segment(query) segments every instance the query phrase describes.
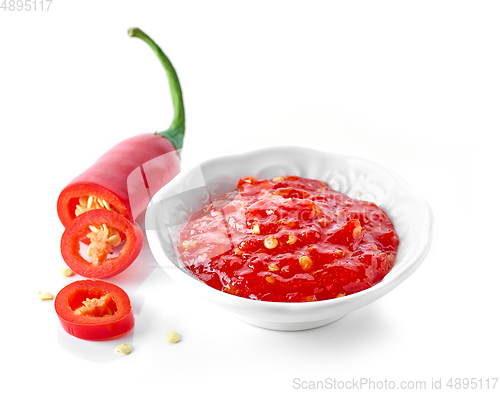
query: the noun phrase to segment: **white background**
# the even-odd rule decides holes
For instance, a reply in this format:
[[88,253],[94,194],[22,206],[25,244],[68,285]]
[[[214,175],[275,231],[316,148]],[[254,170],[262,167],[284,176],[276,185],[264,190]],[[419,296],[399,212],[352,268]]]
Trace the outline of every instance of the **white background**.
[[[429,390],[432,382],[441,379],[443,391],[449,378],[484,378],[499,378],[499,333],[498,170],[498,141],[494,136],[500,131],[500,3],[496,1],[251,1],[53,1],[49,11],[0,11],[0,105],[2,205],[1,247],[1,355],[7,362],[0,371],[3,387],[15,382],[15,389],[45,392],[104,390],[172,392],[217,390],[223,392],[294,392],[298,384],[327,380],[425,381]],[[430,254],[415,274],[384,298],[330,325],[303,332],[274,332],[250,326],[184,291],[156,263],[146,247],[131,268],[109,280],[123,287],[131,297],[137,321],[133,333],[118,341],[96,343],[77,340],[62,331],[51,302],[38,301],[38,291],[57,292],[74,279],[62,277],[58,269],[64,265],[58,246],[63,230],[56,213],[56,199],[65,185],[114,144],[133,135],[163,130],[171,123],[172,109],[165,73],[146,43],[127,36],[128,27],[140,27],[164,49],[178,71],[185,99],[187,126],[182,164],[187,167],[209,157],[252,147],[286,144],[361,155],[395,170],[428,200],[435,217],[433,245]],[[128,357],[113,353],[113,348],[126,340],[135,349]],[[183,340],[174,346],[165,340],[167,330],[178,330]]]

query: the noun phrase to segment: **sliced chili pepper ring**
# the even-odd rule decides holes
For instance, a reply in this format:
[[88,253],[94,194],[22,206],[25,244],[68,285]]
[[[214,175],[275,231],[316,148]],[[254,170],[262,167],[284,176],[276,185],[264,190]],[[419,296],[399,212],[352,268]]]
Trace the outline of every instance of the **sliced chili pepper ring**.
[[131,330],[134,325],[134,319],[130,299],[123,289],[113,284],[99,280],[80,280],[72,283],[63,288],[56,297],[54,305],[61,324],[65,331],[78,338],[88,340],[106,340],[120,336]]
[[[80,203],[79,200],[83,197],[88,199],[89,197],[98,198],[106,201],[112,209],[118,212],[130,220],[131,216],[127,203],[123,201],[124,197],[120,198],[116,196],[117,191],[112,192],[100,185],[87,182],[77,182],[69,185],[61,192],[57,204],[58,214],[61,221],[65,227],[68,227],[73,220],[79,215],[77,207]],[[83,209],[87,211],[91,209]]]
[[[84,277],[91,278],[104,278],[113,276],[123,271],[130,266],[140,253],[143,242],[143,235],[139,226],[133,224],[120,214],[113,211],[99,209],[101,210],[92,210],[85,213],[76,218],[68,227],[63,234],[61,242],[61,251],[63,258],[68,266],[76,273]],[[115,230],[120,234],[121,240],[125,239],[121,249],[117,256],[109,257],[108,251],[102,251],[103,245],[93,246],[99,250],[93,263],[88,261],[81,255],[81,243],[88,239],[88,235],[96,228],[111,228]],[[93,247],[92,242],[89,247]]]

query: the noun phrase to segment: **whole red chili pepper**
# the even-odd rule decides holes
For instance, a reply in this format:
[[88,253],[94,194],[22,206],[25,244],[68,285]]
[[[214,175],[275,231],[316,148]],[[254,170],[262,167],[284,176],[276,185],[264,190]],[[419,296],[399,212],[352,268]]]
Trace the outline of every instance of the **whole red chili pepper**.
[[70,182],[61,192],[57,204],[57,212],[62,223],[66,228],[79,215],[89,210],[98,209],[114,210],[133,222],[145,211],[151,196],[174,177],[180,170],[180,159],[178,151],[182,146],[185,129],[185,115],[181,87],[175,70],[167,57],[156,43],[138,28],[131,28],[127,33],[132,37],[138,37],[147,43],[153,50],[160,60],[167,74],[169,81],[174,110],[174,118],[169,128],[165,131],[153,134],[145,134],[136,136],[123,141],[116,145],[103,155],[89,168]]

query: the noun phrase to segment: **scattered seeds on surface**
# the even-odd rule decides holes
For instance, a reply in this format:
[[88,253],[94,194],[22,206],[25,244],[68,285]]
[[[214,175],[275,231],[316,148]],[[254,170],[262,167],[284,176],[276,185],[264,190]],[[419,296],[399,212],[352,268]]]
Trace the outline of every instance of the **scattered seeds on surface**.
[[132,350],[132,348],[130,344],[122,344],[115,348],[116,353],[117,352],[123,354],[130,354]]
[[53,295],[49,292],[39,292],[39,299],[42,300],[51,300],[53,299]]
[[70,277],[74,275],[74,273],[70,268],[66,267],[61,267],[60,270],[61,274],[66,277]]
[[167,340],[172,343],[178,343],[180,340],[180,336],[177,332],[173,331],[169,331],[167,334]]

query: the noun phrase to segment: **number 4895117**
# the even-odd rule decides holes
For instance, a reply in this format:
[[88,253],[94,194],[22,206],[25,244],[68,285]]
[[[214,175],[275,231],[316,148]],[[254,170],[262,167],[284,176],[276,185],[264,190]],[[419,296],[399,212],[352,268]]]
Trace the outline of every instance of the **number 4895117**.
[[49,11],[51,6],[52,0],[3,0],[0,7],[3,11]]
[[447,383],[446,386],[451,389],[472,389],[470,390],[479,389],[495,389],[499,378],[485,378],[487,379],[479,378],[450,378]]

